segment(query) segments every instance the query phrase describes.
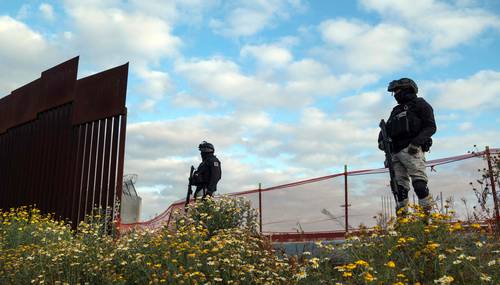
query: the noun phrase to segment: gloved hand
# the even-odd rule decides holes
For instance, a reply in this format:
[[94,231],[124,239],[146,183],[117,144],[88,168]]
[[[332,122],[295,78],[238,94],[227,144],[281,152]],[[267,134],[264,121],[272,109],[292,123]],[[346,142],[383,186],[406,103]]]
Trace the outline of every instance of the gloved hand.
[[414,145],[415,144],[410,144],[408,148],[408,152],[410,155],[414,155],[417,154],[420,149],[420,146]]

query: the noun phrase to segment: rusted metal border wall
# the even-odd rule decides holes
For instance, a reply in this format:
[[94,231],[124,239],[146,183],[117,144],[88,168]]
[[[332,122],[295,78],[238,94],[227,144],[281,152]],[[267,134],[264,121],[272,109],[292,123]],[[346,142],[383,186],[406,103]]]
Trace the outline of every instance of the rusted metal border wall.
[[110,210],[106,213],[116,218],[119,214],[119,202],[121,198],[124,157],[126,122],[126,110],[125,103],[128,69],[127,64],[84,78],[77,80],[78,56],[70,60],[43,72],[40,78],[14,91],[9,95],[0,99],[0,209],[30,205],[35,205],[44,213],[53,213],[59,218],[70,220],[75,227],[96,205]]

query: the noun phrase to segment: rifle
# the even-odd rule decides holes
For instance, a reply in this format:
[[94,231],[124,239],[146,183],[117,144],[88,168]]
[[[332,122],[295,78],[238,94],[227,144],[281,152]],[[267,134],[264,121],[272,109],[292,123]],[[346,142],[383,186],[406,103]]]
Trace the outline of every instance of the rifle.
[[189,181],[187,194],[186,198],[185,207],[185,212],[187,212],[187,206],[188,206],[190,201],[190,197],[192,194],[192,186],[191,182],[193,177],[194,169],[195,169],[194,166],[191,166],[190,170]]
[[397,206],[398,202],[398,195],[397,197],[398,190],[398,186],[395,177],[395,173],[392,161],[392,140],[387,134],[386,126],[386,122],[382,119],[379,125],[381,129],[382,139],[385,155],[386,166],[389,170],[390,176],[390,181],[391,191],[394,196],[395,201]]

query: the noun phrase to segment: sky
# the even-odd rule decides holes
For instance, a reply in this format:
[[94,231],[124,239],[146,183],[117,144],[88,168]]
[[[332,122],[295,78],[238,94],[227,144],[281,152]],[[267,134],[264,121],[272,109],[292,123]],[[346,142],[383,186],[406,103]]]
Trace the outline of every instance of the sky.
[[125,172],[138,174],[137,189],[143,200],[141,216],[144,220],[162,212],[174,201],[185,197],[189,167],[200,163],[197,145],[204,140],[213,143],[222,165],[223,177],[218,186],[219,194],[255,189],[259,183],[266,187],[343,171],[346,164],[351,170],[382,167],[384,156],[377,148],[378,124],[381,118],[387,118],[396,100],[385,90],[391,80],[407,77],[414,79],[419,87],[419,94],[433,106],[438,128],[428,159],[464,154],[476,145],[482,150],[485,146],[499,147],[500,121],[500,1],[494,0],[360,0],[356,1],[254,0],[250,1],[194,0],[102,0],[19,1],[0,0],[0,97],[39,77],[42,71],[75,56],[80,56],[79,78],[128,62],[130,66],[127,96],[128,115]]

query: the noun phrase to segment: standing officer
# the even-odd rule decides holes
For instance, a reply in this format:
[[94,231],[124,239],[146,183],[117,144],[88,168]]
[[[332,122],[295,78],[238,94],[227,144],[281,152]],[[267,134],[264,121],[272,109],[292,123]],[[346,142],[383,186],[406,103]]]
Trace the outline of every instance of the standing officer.
[[[393,95],[398,104],[393,109],[387,122],[387,132],[392,141],[392,162],[398,187],[397,195],[398,201],[396,208],[397,213],[400,209],[406,213],[408,204],[408,194],[410,187],[410,178],[415,192],[419,200],[419,205],[423,208],[426,213],[430,212],[434,204],[432,197],[427,186],[428,180],[426,173],[426,168],[424,152],[429,151],[432,141],[431,137],[436,131],[436,126],[432,106],[422,98],[417,96],[418,88],[415,82],[408,78],[403,78],[390,82],[388,89]],[[379,149],[384,150],[381,133],[379,135]]]
[[210,143],[203,141],[199,146],[200,153],[202,158],[202,161],[194,173],[190,183],[197,186],[194,196],[195,200],[201,190],[203,192],[203,199],[207,195],[212,196],[217,189],[217,184],[221,177],[221,165],[219,160],[214,154],[214,146]]

